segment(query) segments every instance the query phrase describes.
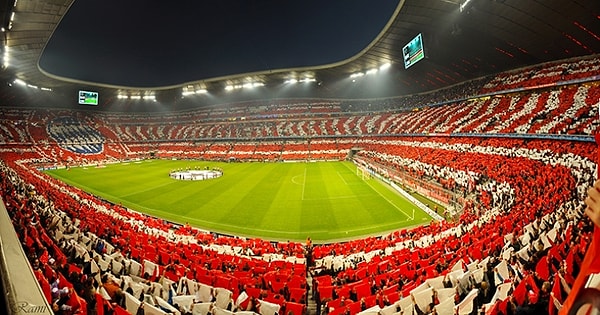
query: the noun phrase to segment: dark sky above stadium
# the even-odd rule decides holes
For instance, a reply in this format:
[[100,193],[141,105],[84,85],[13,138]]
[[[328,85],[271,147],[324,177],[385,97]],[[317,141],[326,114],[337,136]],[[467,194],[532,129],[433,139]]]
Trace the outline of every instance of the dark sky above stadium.
[[178,1],[134,0],[76,0],[63,19],[49,41],[40,59],[40,67],[51,74],[72,79],[105,84],[134,87],[159,87],[248,72],[328,64],[344,60],[357,54],[376,38],[390,18],[398,4],[398,0],[304,0],[300,1],[272,0],[182,0]]

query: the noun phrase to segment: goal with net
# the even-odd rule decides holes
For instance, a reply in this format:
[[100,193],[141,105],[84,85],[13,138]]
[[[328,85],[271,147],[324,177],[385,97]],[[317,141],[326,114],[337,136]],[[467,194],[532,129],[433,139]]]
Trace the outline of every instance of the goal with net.
[[367,180],[372,178],[371,172],[365,168],[357,167],[356,171],[356,175],[360,177],[361,177],[362,180]]

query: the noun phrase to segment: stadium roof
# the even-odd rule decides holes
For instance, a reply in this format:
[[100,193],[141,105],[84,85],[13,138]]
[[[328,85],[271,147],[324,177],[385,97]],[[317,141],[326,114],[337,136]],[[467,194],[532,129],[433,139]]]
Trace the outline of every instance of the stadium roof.
[[[247,84],[250,80],[270,85],[307,76],[326,86],[346,79],[354,73],[365,73],[386,63],[391,63],[387,81],[397,95],[434,90],[474,78],[537,63],[600,53],[600,0],[405,0],[383,1],[356,1],[351,5],[346,1],[310,1],[269,9],[282,1],[248,1],[243,5],[234,0],[174,2],[163,1],[155,7],[148,1],[124,1],[22,0],[0,0],[0,22],[4,27],[4,53],[7,66],[2,72],[2,78],[8,82],[17,78],[31,85],[56,89],[86,86],[114,90],[180,90],[188,87],[192,89],[222,90],[227,86]],[[282,59],[266,53],[271,49],[259,50],[275,40],[285,46],[294,44],[294,40],[282,42],[285,36],[300,41],[305,39],[298,31],[263,34],[266,29],[280,29],[290,21],[303,21],[302,17],[315,23],[301,23],[311,37],[301,44],[309,48],[303,50],[292,47],[296,55],[286,53]],[[57,61],[62,56],[71,64],[79,61],[68,54],[87,51],[73,41],[66,41],[61,45],[60,37],[69,39],[69,34],[85,34],[90,31],[99,32],[79,39],[114,59],[99,59],[93,55],[76,71],[68,70]],[[419,32],[422,36],[427,58],[404,70],[402,48]],[[189,47],[197,50],[180,54],[183,59],[193,56],[202,63],[200,67],[190,65],[192,72],[172,66],[173,55],[167,53],[170,47],[162,45],[171,37],[180,43],[177,49]],[[108,38],[122,33],[131,38],[131,48],[136,49],[136,43],[150,42],[155,49],[144,49],[155,54],[121,55],[124,47],[107,47]],[[244,29],[257,30],[263,35],[246,38],[244,51],[236,55],[229,53],[242,47],[226,44],[232,38],[227,31]],[[139,81],[124,74],[109,78],[101,71],[118,58],[129,60],[131,67],[125,72],[138,74]],[[160,73],[171,71],[163,80],[149,80],[148,65],[155,60],[168,66],[157,68]],[[330,31],[321,31],[328,37],[318,38],[310,25],[317,25],[322,30],[327,27],[344,26]],[[218,36],[207,36],[204,45],[191,45],[203,33],[214,33]],[[204,14],[192,7],[192,2],[211,7]],[[205,20],[217,27],[211,28],[195,22]],[[356,41],[352,45],[342,40]],[[139,24],[151,20],[153,24]]]

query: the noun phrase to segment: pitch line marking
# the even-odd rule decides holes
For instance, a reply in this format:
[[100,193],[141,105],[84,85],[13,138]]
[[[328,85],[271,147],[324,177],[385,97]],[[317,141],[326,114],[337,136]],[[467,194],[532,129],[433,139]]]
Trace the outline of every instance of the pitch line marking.
[[304,175],[297,175],[293,177],[292,178],[291,180],[293,184],[299,185],[303,185],[303,184],[298,182],[297,179],[299,177]]
[[338,171],[337,173],[338,175],[342,180],[347,187],[349,185],[344,178],[340,172]]
[[[367,181],[367,184],[378,194],[385,200],[392,205],[400,212],[407,216],[407,218],[410,218],[410,216],[400,208],[392,202],[387,198],[384,196],[377,190]],[[414,221],[414,216],[413,219]]]

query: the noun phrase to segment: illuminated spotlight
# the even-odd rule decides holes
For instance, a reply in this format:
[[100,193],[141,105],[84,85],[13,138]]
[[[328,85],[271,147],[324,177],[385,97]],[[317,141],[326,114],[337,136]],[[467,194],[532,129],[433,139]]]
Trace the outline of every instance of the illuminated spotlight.
[[386,63],[382,64],[379,68],[379,70],[383,70],[387,69],[391,67],[391,63],[387,62],[389,63]]
[[197,94],[206,94],[208,91],[205,89],[199,89],[194,92]]
[[459,11],[462,12],[464,11],[467,5],[467,4],[471,2],[471,0],[465,0],[465,2],[459,6]]
[[117,97],[119,99],[128,99],[128,95],[122,94],[118,94]]
[[374,69],[368,69],[370,70],[366,71],[366,75],[374,74],[377,73],[378,69],[376,68],[372,68]]
[[41,87],[41,90],[46,91],[52,91],[52,89],[51,88]]
[[130,99],[140,100],[142,97],[139,95],[134,95],[130,96]]
[[14,21],[15,13],[14,11],[13,11],[10,18],[10,21]]
[[283,82],[286,84],[294,84],[298,82],[298,80],[296,79],[289,79]]
[[302,79],[299,81],[303,83],[316,82],[316,79],[314,78],[305,78],[303,79]]
[[182,96],[187,96],[192,95],[195,93],[192,91],[183,91],[182,94]]
[[28,87],[38,89],[38,86],[30,84],[27,84]]
[[356,72],[358,73],[354,73],[350,75],[350,78],[355,78],[364,76],[364,73],[360,72]]
[[14,83],[22,86],[26,86],[27,85],[26,82],[22,81],[24,80],[19,79],[15,79],[14,82]]
[[153,95],[147,95],[143,96],[144,101],[145,100],[149,100],[156,101],[156,97]]
[[4,46],[3,64],[6,69],[9,65],[9,59],[10,61],[9,52],[9,46]]
[[234,89],[234,86],[230,85],[227,85],[225,88],[226,91],[230,91]]
[[234,85],[233,88],[235,89],[239,89],[244,88],[251,89],[255,87],[259,87],[264,86],[264,83],[260,82],[249,82],[251,83],[246,83],[239,85]]

